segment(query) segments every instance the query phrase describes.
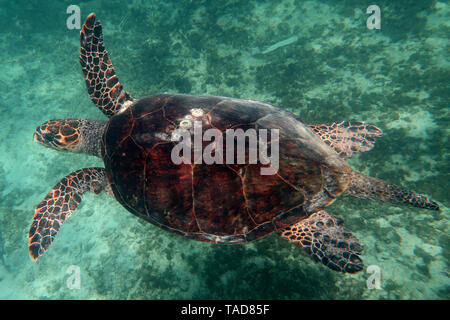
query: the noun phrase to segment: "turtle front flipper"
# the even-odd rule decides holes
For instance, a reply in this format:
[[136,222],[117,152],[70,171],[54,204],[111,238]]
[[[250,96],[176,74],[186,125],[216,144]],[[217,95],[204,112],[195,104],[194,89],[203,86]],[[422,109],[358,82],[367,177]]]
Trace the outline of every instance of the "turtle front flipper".
[[109,57],[108,53],[103,46],[103,40],[102,27],[100,22],[96,20],[96,15],[92,12],[86,20],[80,32],[80,55],[79,60],[85,77],[87,89],[91,99],[106,116],[110,117],[119,111],[129,102],[134,101],[128,92],[124,91]]
[[362,246],[357,238],[343,226],[343,219],[333,216],[322,210],[321,210],[291,226],[284,229],[281,234],[282,237],[306,249],[313,257],[317,261],[319,261],[333,270],[350,273],[355,273],[363,270],[363,263],[360,257],[362,250]]
[[34,220],[29,231],[29,251],[31,258],[35,261],[46,252],[50,245],[53,241],[61,226],[77,208],[85,191],[90,191],[98,194],[106,190],[108,186],[107,179],[104,168],[86,168],[74,172],[63,178],[47,195],[37,206],[35,210]]
[[370,151],[374,146],[376,138],[382,136],[382,131],[378,128],[372,125],[367,124],[363,122],[356,122],[343,121],[330,124],[308,125],[318,136],[342,157],[345,158],[350,157],[353,153],[360,152]]

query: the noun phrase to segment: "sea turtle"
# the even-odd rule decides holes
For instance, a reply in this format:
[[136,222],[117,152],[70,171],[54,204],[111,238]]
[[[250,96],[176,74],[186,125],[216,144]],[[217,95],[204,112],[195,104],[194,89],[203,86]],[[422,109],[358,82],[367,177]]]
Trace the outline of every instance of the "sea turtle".
[[[29,233],[29,253],[34,261],[46,252],[64,222],[76,210],[86,190],[98,194],[106,191],[132,213],[164,229],[192,239],[221,244],[238,244],[255,240],[279,230],[282,237],[306,249],[317,260],[334,270],[352,273],[363,270],[363,263],[360,257],[362,246],[353,234],[344,227],[343,220],[326,212],[324,208],[342,194],[403,204],[439,211],[439,206],[426,197],[354,171],[349,166],[344,159],[356,152],[369,151],[374,145],[374,139],[381,135],[380,128],[361,122],[337,122],[325,125],[306,125],[294,114],[270,104],[249,100],[222,97],[175,94],[157,94],[135,99],[120,84],[108,54],[104,47],[101,25],[93,12],[88,17],[80,33],[81,52],[80,60],[90,98],[110,120],[69,119],[51,120],[38,127],[34,134],[35,141],[53,149],[79,152],[100,157],[104,160],[105,168],[87,168],[76,171],[63,178],[37,206]],[[183,154],[181,163],[174,162],[173,151],[184,140],[183,146],[192,146],[180,136],[181,128],[188,132],[186,140],[200,123],[200,133],[204,134],[209,129],[216,129],[231,146],[236,137],[224,135],[230,129],[247,133],[251,129],[267,129],[279,133],[272,141],[266,141],[271,153],[278,151],[278,169],[267,175],[261,171],[275,163],[264,161],[250,163],[250,137],[245,145],[245,161],[217,161],[209,164],[204,161],[184,161],[193,154]],[[207,145],[207,139],[200,142],[203,151],[210,146],[210,154],[224,160],[225,154],[220,152],[218,141]],[[232,160],[238,151],[237,147],[232,153]]]

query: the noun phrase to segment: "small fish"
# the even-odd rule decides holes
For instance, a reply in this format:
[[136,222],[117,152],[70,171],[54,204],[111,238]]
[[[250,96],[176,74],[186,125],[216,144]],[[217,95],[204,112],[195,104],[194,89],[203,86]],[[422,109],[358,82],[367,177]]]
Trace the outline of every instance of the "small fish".
[[274,44],[269,46],[266,49],[262,50],[258,49],[260,48],[253,48],[252,50],[252,54],[266,54],[271,52],[279,48],[293,43],[297,41],[299,36],[295,35],[280,41]]

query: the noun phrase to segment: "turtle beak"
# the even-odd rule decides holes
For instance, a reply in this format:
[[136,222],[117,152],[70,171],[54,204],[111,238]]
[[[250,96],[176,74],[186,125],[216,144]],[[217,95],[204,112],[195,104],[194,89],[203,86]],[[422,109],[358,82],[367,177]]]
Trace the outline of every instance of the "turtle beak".
[[41,131],[39,126],[38,129],[37,127],[33,135],[33,137],[34,141],[39,143],[43,143],[43,141],[42,132]]
[[33,138],[35,142],[42,143],[42,138],[41,134],[37,132],[37,129],[36,132],[33,134]]
[[43,125],[37,127],[33,135],[33,137],[34,141],[39,143],[42,144],[47,147],[51,147],[54,146],[54,142],[55,138],[54,134],[50,131],[46,125],[47,124],[43,124]]

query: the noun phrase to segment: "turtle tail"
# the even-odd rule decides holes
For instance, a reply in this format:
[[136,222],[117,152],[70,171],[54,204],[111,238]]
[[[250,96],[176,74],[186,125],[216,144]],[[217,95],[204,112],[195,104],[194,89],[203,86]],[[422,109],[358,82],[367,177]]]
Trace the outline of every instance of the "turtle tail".
[[353,172],[353,176],[346,192],[346,194],[357,197],[389,202],[394,203],[401,203],[431,210],[439,210],[439,205],[429,199],[424,195],[413,192],[392,184],[387,183],[378,179],[356,172]]

